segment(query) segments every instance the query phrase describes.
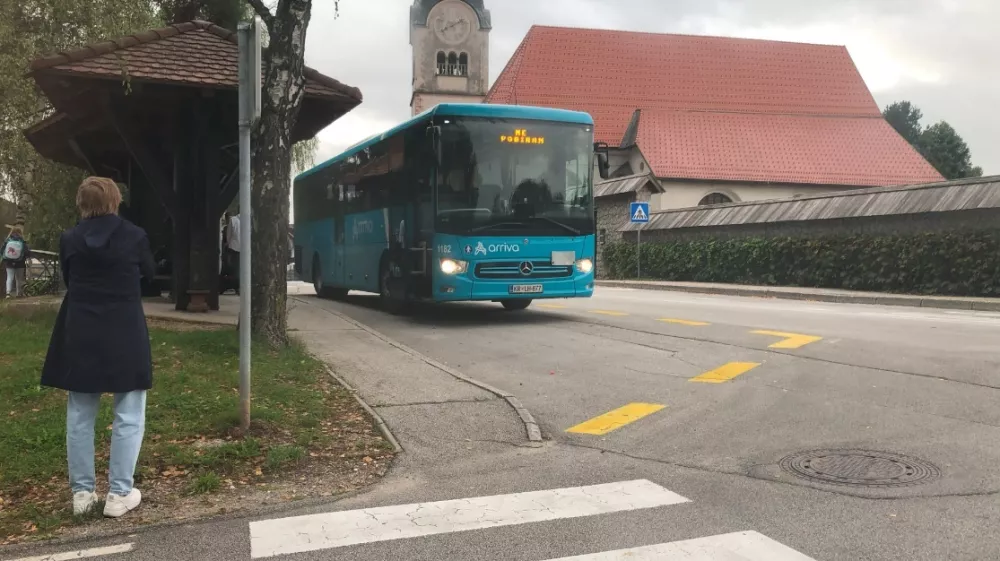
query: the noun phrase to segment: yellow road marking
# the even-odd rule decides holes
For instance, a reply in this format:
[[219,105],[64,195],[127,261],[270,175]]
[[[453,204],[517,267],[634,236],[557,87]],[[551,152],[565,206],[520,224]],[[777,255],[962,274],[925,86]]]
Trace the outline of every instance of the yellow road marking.
[[711,324],[704,322],[687,320],[670,318],[658,319],[658,321],[674,324],[678,324],[688,326],[706,326]]
[[724,383],[753,369],[761,365],[760,363],[742,362],[731,362],[713,370],[704,373],[688,380],[694,382],[718,384]]
[[611,316],[627,316],[628,314],[623,312],[603,310],[590,310],[592,313]]
[[568,307],[563,305],[549,304],[539,304],[538,307],[550,309],[565,309]]
[[769,345],[769,348],[784,349],[796,349],[811,343],[819,341],[823,337],[800,334],[763,330],[751,331],[755,334],[774,336],[783,338],[783,340],[773,344]]
[[658,411],[663,409],[665,405],[646,403],[632,403],[619,408],[579,424],[565,431],[571,433],[595,435],[603,435]]

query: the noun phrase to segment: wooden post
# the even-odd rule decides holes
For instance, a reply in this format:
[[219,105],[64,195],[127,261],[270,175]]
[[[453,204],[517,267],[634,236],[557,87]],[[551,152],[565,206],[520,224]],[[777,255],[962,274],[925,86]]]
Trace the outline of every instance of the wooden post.
[[205,251],[207,274],[209,278],[209,292],[207,298],[208,307],[214,311],[219,311],[220,273],[219,260],[220,256],[219,235],[219,219],[221,214],[218,210],[221,193],[222,174],[221,161],[222,133],[218,105],[213,98],[201,100],[202,110],[203,135],[202,155],[205,198],[204,205],[203,222],[207,240]]
[[[191,253],[191,180],[189,151],[186,146],[187,137],[183,132],[179,132],[174,147],[174,172],[173,177],[174,187],[173,191],[177,202],[176,210],[173,221],[173,277],[175,309],[179,311],[187,311],[189,301]],[[181,131],[185,130],[181,124]]]

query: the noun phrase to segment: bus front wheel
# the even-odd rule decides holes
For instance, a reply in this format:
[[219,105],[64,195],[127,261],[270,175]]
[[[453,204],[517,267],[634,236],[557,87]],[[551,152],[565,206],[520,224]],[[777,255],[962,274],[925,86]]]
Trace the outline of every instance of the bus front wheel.
[[528,308],[532,301],[531,299],[517,299],[515,300],[502,300],[501,303],[504,308],[509,311],[519,311]]

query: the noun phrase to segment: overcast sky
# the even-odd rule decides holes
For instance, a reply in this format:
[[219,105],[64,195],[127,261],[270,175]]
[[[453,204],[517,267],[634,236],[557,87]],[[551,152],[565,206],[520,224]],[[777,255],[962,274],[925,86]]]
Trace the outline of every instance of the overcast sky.
[[[880,107],[901,99],[910,100],[924,112],[924,126],[943,119],[950,122],[971,147],[973,163],[982,166],[986,174],[1000,174],[1000,113],[993,106],[1000,96],[1000,43],[995,32],[1000,21],[1000,0],[748,0],[485,0],[493,20],[490,61],[492,84],[532,24],[771,39],[846,45]],[[334,19],[333,0],[314,0],[313,16],[308,34],[306,64],[362,90],[364,103],[320,134],[321,146],[316,163],[334,155],[354,142],[389,128],[408,118],[411,92],[411,50],[408,39],[410,0],[340,0],[340,18]]]

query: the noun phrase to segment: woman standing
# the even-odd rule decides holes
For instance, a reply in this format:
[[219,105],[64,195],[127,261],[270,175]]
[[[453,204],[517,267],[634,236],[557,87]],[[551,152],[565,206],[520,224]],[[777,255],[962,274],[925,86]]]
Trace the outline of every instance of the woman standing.
[[155,266],[145,231],[117,215],[122,196],[116,184],[109,178],[89,177],[79,186],[76,201],[82,220],[73,228],[63,233],[60,240],[60,260],[63,278],[68,290],[59,311],[42,374],[42,385],[68,391],[67,420],[67,446],[69,475],[75,515],[91,511],[97,502],[94,461],[94,430],[102,393],[114,393],[114,415],[109,472],[110,489],[104,511],[105,516],[118,517],[138,507],[141,501],[141,492],[133,486],[133,478],[144,434],[146,394],[152,383],[152,364],[148,332],[141,300],[140,277],[151,279],[155,276]]

